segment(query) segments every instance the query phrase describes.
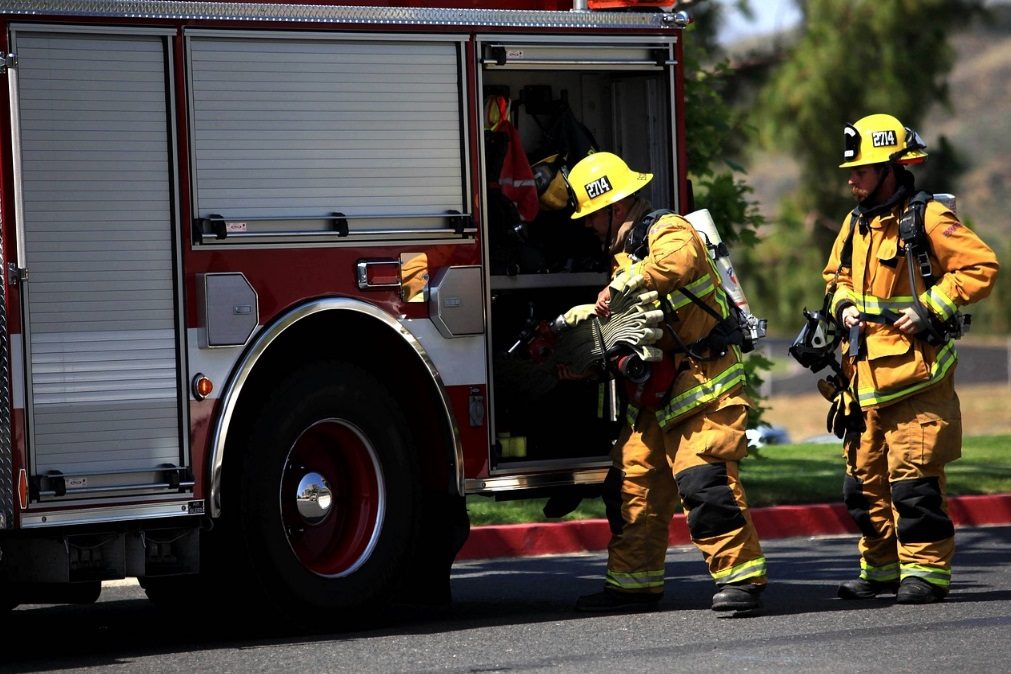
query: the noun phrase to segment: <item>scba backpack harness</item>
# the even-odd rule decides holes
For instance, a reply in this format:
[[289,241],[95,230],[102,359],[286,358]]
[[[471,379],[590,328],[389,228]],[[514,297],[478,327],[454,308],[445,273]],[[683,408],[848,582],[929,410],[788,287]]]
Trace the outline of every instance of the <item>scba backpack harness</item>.
[[[678,350],[697,360],[714,360],[725,355],[731,346],[738,346],[743,354],[753,351],[758,341],[765,334],[764,322],[749,316],[731,298],[727,297],[728,316],[722,316],[685,286],[674,292],[679,292],[718,321],[707,336],[690,344],[685,344],[672,329],[671,334],[679,344]],[[643,260],[648,254],[648,237],[651,229],[662,217],[675,213],[668,209],[657,209],[645,215],[632,227],[623,250],[635,260]],[[713,243],[707,233],[699,231],[705,242],[714,271],[722,278],[722,274],[715,267],[715,263],[723,258],[729,259],[729,249],[723,241]],[[664,310],[670,320],[677,321],[676,312],[665,298],[661,298]],[[760,331],[750,327],[756,324],[762,324]]]
[[[928,291],[937,281],[930,260],[930,241],[925,229],[925,211],[928,202],[935,199],[935,195],[920,190],[909,201],[899,220],[900,254],[905,254],[914,310],[927,327],[915,336],[936,347],[952,339],[958,339],[967,332],[971,324],[971,315],[958,311],[946,321],[941,321],[923,304],[916,290],[916,270],[923,281],[924,290]],[[840,266],[852,267],[853,238],[860,214],[854,209],[850,219],[850,231],[840,255]],[[879,316],[861,315],[861,319],[891,324],[899,317],[894,311],[886,310]]]
[[[970,324],[971,316],[958,312],[950,319],[942,322],[924,306],[916,289],[916,272],[920,274],[926,291],[937,282],[930,260],[930,242],[925,229],[925,212],[927,203],[935,198],[932,194],[920,190],[911,198],[899,219],[900,254],[905,256],[913,301],[912,308],[927,326],[916,337],[932,345],[939,345],[962,336]],[[801,356],[805,355],[797,345],[803,338],[799,336],[790,353],[802,364],[816,372],[827,364],[832,366],[834,374],[818,382],[820,392],[832,403],[827,416],[827,429],[838,437],[862,433],[866,427],[862,411],[854,393],[857,387],[855,373],[852,381],[846,381],[839,366],[828,356],[828,362],[824,358],[805,361]],[[840,268],[852,266],[853,238],[861,213],[854,209],[850,219],[850,229],[840,255]],[[891,324],[900,316],[895,312],[887,309],[879,314],[860,313],[861,320]],[[835,324],[837,319],[829,314],[828,305],[835,288],[834,282],[830,287],[821,315],[804,313],[811,319],[817,317]],[[854,329],[850,335],[849,358],[860,358],[859,333]],[[833,352],[842,332],[842,326],[835,325],[834,338],[828,347]]]

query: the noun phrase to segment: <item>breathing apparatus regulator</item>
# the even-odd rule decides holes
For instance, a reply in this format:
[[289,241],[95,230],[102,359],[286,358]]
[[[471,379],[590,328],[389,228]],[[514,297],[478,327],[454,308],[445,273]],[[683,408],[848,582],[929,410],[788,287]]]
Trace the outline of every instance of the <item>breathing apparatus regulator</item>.
[[862,433],[866,426],[859,404],[850,387],[850,383],[835,355],[842,336],[842,327],[831,314],[829,307],[834,291],[834,284],[826,294],[822,308],[814,312],[804,308],[805,324],[789,348],[789,353],[798,363],[816,373],[828,367],[833,371],[817,381],[817,387],[820,394],[831,403],[826,420],[827,431],[842,439],[849,433]]
[[789,353],[799,364],[815,373],[829,367],[837,374],[841,372],[841,366],[834,356],[841,339],[842,332],[841,328],[829,310],[829,304],[831,300],[831,293],[825,295],[824,303],[820,310],[811,311],[804,307],[803,312],[805,323],[789,348]]

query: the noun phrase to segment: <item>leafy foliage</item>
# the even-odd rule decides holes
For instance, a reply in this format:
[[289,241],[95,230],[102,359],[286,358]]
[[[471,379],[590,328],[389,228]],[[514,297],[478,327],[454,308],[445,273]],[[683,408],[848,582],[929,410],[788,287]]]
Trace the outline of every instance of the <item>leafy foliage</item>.
[[743,168],[730,159],[738,150],[735,144],[747,135],[747,129],[729,105],[725,90],[732,74],[725,59],[707,68],[704,64],[714,51],[705,38],[696,44],[690,29],[684,50],[685,70],[685,116],[689,177],[692,181],[696,208],[708,208],[719,228],[724,241],[749,247],[757,243],[756,231],[765,222],[755,203],[748,198],[753,190],[745,181]]
[[799,3],[805,20],[801,36],[760,96],[762,137],[768,145],[786,149],[802,163],[802,185],[797,197],[800,208],[813,211],[818,219],[829,217],[833,231],[850,203],[843,174],[837,167],[841,160],[842,130],[845,124],[875,112],[887,112],[901,119],[905,125],[916,128],[932,104],[947,104],[948,91],[945,77],[953,65],[954,54],[947,38],[947,32],[981,9],[982,0],[896,0],[888,3],[875,0],[803,0]]
[[[708,5],[686,37],[684,53],[685,67],[685,115],[689,176],[692,181],[696,208],[706,208],[718,225],[723,241],[735,249],[734,258],[747,256],[744,250],[755,246],[758,242],[757,230],[764,224],[764,219],[749,196],[754,190],[745,182],[743,169],[729,159],[740,149],[735,146],[747,134],[740,117],[731,109],[725,90],[732,74],[725,59],[707,67],[703,65],[716,50],[712,36],[719,17],[720,5]],[[760,404],[761,372],[771,368],[771,362],[758,352],[746,357],[747,391],[757,405],[750,411],[749,426],[759,425],[764,409]]]
[[[948,105],[947,76],[955,61],[948,34],[982,11],[982,0],[797,0],[804,18],[798,38],[781,60],[758,95],[750,120],[756,126],[762,146],[793,156],[800,165],[799,189],[781,205],[780,217],[746,263],[761,272],[748,275],[749,281],[761,286],[753,303],[769,317],[772,327],[801,325],[801,308],[821,303],[820,272],[834,237],[853,204],[846,185],[847,174],[837,166],[841,161],[843,125],[875,112],[888,112],[916,130],[932,105]],[[938,192],[949,191],[957,174],[964,166],[944,137],[930,144],[928,162],[915,170],[920,187]]]

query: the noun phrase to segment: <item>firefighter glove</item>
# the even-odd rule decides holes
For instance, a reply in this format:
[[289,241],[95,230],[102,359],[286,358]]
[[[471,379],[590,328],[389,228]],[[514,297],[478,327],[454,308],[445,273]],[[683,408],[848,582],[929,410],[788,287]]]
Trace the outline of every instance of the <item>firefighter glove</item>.
[[662,352],[653,346],[663,335],[661,325],[664,319],[663,311],[656,306],[657,293],[653,292],[633,292],[641,288],[642,277],[630,277],[630,283],[619,286],[625,290],[619,293],[617,305],[612,299],[610,316],[602,318],[596,317],[593,305],[579,305],[562,314],[562,321],[567,327],[559,332],[556,351],[559,361],[568,364],[578,371],[584,371],[596,363],[604,362],[608,354],[631,350],[645,361],[659,361],[662,357]]
[[851,433],[861,433],[866,429],[863,414],[858,403],[849,389],[845,388],[838,391],[831,403],[826,422],[828,432],[832,433],[841,440]]
[[834,374],[817,380],[817,387],[820,394],[827,400],[831,402],[848,386],[848,382],[839,375]]

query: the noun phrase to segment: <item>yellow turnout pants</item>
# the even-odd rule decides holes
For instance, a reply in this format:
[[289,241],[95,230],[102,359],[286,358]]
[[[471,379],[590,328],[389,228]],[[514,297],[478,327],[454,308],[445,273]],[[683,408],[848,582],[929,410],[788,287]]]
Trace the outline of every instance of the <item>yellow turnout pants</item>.
[[954,529],[947,511],[945,465],[961,456],[961,420],[959,402],[954,390],[953,378],[949,376],[934,386],[890,405],[865,411],[866,429],[862,434],[848,437],[844,449],[847,467],[844,488],[844,501],[860,529],[861,578],[884,583],[915,575],[946,590],[950,584],[951,562],[954,552]]
[[711,576],[718,585],[745,581],[757,584],[766,583],[766,565],[757,534],[747,509],[745,494],[738,477],[738,461],[746,455],[745,422],[748,408],[731,400],[729,404],[717,405],[679,421],[664,431],[660,428],[653,411],[641,410],[633,427],[625,427],[612,453],[613,471],[620,470],[620,519],[609,513],[613,535],[610,542],[606,586],[620,591],[662,593],[669,526],[680,494],[693,542],[703,554]]

